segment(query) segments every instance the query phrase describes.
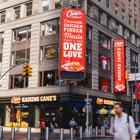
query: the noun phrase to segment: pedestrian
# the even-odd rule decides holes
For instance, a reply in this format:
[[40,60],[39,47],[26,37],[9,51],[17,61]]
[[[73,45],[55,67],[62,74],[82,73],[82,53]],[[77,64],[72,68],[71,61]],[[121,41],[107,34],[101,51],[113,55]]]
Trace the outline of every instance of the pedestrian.
[[135,140],[135,127],[133,118],[127,114],[123,112],[123,107],[121,103],[117,103],[114,105],[114,109],[116,114],[115,116],[111,118],[111,123],[110,130],[108,130],[108,133],[109,135],[114,137],[114,140]]
[[52,132],[53,134],[54,132],[54,128],[59,126],[57,124],[54,116],[50,124],[51,128],[50,128]]
[[45,123],[44,119],[41,119],[40,126],[40,136],[45,136]]
[[75,129],[75,127],[77,124],[74,119],[73,117],[69,123],[70,127],[71,128]]

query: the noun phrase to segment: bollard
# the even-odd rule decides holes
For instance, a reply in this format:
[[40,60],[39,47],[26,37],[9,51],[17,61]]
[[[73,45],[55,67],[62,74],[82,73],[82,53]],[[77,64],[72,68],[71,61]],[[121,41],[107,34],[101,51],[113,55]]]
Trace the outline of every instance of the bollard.
[[1,125],[0,127],[0,140],[2,139],[3,131],[3,127]]
[[105,136],[105,127],[103,127],[102,130],[102,136]]
[[82,132],[83,133],[82,127],[80,127],[80,138],[81,140],[83,136]]
[[64,130],[62,127],[60,130],[60,140],[63,140]]
[[96,127],[95,130],[95,135],[97,138],[98,134],[98,127]]
[[31,127],[28,127],[27,130],[27,140],[31,140]]
[[90,125],[88,129],[89,131],[89,138],[91,136],[91,132]]
[[15,140],[15,128],[13,127],[11,127],[11,140]]
[[70,131],[70,138],[73,139],[73,128],[71,126]]
[[49,140],[49,127],[46,127],[45,130],[45,140]]
[[103,126],[101,126],[101,136],[103,136]]
[[90,127],[91,131],[91,136],[93,133],[93,129],[92,124]]

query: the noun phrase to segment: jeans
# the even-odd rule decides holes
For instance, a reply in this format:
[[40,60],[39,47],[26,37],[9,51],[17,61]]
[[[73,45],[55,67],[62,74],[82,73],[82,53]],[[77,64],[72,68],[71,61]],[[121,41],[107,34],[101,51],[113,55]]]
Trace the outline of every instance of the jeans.
[[45,136],[45,129],[41,129],[40,137],[41,136]]

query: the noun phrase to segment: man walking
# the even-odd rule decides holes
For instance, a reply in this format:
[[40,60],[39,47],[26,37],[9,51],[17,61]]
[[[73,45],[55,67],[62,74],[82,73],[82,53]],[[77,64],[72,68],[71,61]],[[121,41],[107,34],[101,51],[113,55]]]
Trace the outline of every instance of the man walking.
[[76,125],[77,125],[73,117],[72,120],[69,122],[70,128],[74,128],[74,130]]
[[114,140],[135,140],[135,127],[134,122],[132,117],[128,115],[123,112],[123,107],[121,103],[117,103],[114,105],[115,113],[116,111],[116,116],[111,119],[111,126],[109,132],[108,130],[108,134],[111,136],[114,136]]

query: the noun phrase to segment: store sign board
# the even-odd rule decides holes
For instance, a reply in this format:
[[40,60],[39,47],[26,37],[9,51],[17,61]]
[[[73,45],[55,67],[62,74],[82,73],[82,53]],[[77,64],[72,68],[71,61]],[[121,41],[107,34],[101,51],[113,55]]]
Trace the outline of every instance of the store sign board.
[[[77,76],[78,73],[84,73],[82,74],[84,77],[85,69],[85,52],[86,34],[86,29],[85,14],[84,10],[79,9],[67,8],[63,8],[61,14],[61,27],[60,32],[61,30],[60,37],[60,77],[66,79],[74,79],[85,78],[83,77]],[[71,74],[71,75],[68,74],[72,73]]]
[[12,104],[17,104],[21,103],[21,98],[18,96],[16,96],[12,98],[11,101]]
[[56,95],[52,96],[43,96],[29,97],[22,97],[22,103],[25,102],[41,102],[52,101],[56,101],[57,100]]
[[125,92],[125,44],[124,39],[115,39],[114,42],[114,91],[117,92]]
[[137,82],[137,99],[140,100],[140,82]]
[[109,100],[101,98],[97,98],[96,103],[97,101],[97,104],[101,105],[105,104],[103,105],[114,105],[116,103],[122,103],[118,101]]

